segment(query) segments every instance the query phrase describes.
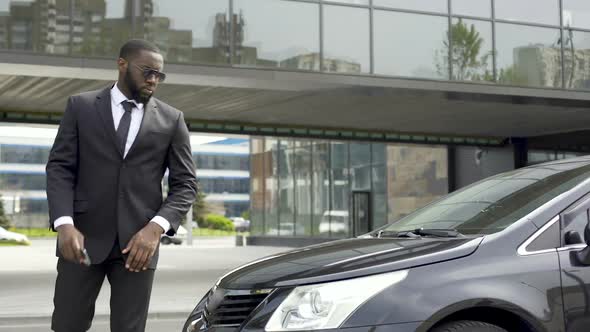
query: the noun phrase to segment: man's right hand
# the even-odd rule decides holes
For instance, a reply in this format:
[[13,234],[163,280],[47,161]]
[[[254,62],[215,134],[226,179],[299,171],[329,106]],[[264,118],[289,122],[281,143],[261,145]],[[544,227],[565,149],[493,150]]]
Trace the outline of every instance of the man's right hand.
[[84,256],[82,252],[84,248],[84,236],[76,229],[74,225],[69,224],[65,224],[57,227],[58,237],[58,248],[60,252],[66,260],[76,263],[83,264],[84,260]]

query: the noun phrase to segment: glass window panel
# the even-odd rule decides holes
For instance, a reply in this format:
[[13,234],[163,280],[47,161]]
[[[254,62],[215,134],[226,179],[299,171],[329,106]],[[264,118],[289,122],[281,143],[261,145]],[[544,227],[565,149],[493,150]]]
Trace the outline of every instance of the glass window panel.
[[328,142],[314,142],[312,146],[312,169],[313,183],[312,190],[313,200],[312,204],[313,208],[313,218],[312,220],[313,234],[322,237],[329,237],[330,232],[329,227],[330,193],[330,175],[329,162],[330,158],[329,153],[330,150]]
[[373,165],[381,165],[386,163],[387,161],[386,157],[387,159],[386,149],[387,145],[382,143],[372,143],[371,146],[371,161]]
[[590,2],[586,0],[563,0],[563,22],[564,26],[568,26],[581,28],[590,29]]
[[295,235],[303,235],[308,236],[312,234],[312,203],[311,192],[312,176],[311,167],[312,163],[311,158],[311,147],[308,145],[301,145],[299,141],[296,141],[296,147],[294,150],[294,158],[295,190],[296,222]]
[[370,71],[369,34],[369,11],[366,9],[338,6],[330,6],[326,5],[323,10],[324,14],[324,49],[323,70],[331,72],[358,73],[366,73]]
[[555,29],[508,24],[496,23],[498,82],[505,84],[530,86],[561,87],[561,51],[558,44],[559,38],[559,30]]
[[264,205],[265,211],[265,234],[272,235],[279,235],[278,222],[279,218],[278,211],[278,195],[279,191],[278,184],[278,160],[277,156],[278,146],[278,140],[271,138],[266,138],[264,153],[264,172],[265,182],[264,186],[265,194],[264,193],[265,199]]
[[386,179],[387,173],[386,165],[381,165],[379,166],[374,166],[372,169],[372,206],[371,216],[373,229],[381,226],[387,223],[387,186],[388,184]]
[[566,29],[563,31],[564,51],[565,87],[569,89],[579,89],[590,90],[590,32],[574,31],[570,29]]
[[[236,0],[234,4],[234,13],[240,13],[239,30],[236,34],[234,49],[235,49],[234,63],[238,64],[277,67],[308,70],[319,70],[319,4],[270,0]],[[277,15],[277,13],[288,13],[288,15]]]
[[483,17],[487,18],[491,17],[491,4],[490,0],[452,0],[452,14],[462,15]]
[[378,6],[412,10],[427,11],[431,12],[446,13],[448,12],[448,5],[447,0],[414,0],[410,1],[406,0],[374,0],[373,2],[374,6]]
[[463,81],[481,81],[494,82],[493,71],[492,32],[492,26],[490,22],[465,19],[453,19],[452,38],[452,47],[453,53],[452,60],[453,74],[452,79]]
[[[331,210],[323,215],[323,222],[329,221],[329,232],[331,237],[341,238],[348,237],[350,233],[348,213],[349,209],[349,202],[350,192],[348,174],[348,143],[331,143],[332,180],[331,193],[332,201]],[[322,225],[319,226],[323,229]]]
[[18,145],[0,145],[0,162],[5,163],[14,163],[37,164],[45,164],[47,163],[50,150],[50,146],[40,146]]
[[264,215],[265,191],[264,187],[265,183],[264,170],[264,138],[253,137],[250,140],[251,151],[252,155],[250,159],[250,181],[251,185],[250,204],[250,232],[254,235],[261,235],[264,231]]
[[[224,64],[229,62],[230,31],[229,24],[228,1],[204,1],[182,0],[171,1],[155,0],[152,6],[145,4],[143,12],[138,15],[143,17],[143,36],[157,44],[163,52],[165,62],[194,62]],[[240,23],[237,13],[235,22]]]
[[324,0],[324,2],[329,2],[342,3],[360,5],[369,5],[369,0]]
[[388,222],[395,221],[421,207],[448,193],[448,167],[447,148],[416,145],[391,144],[387,148],[387,168],[386,173],[388,209]]
[[371,166],[371,145],[368,143],[350,143],[350,161],[351,180],[352,190],[370,190],[371,186]]
[[[559,25],[559,0],[520,0],[516,1],[512,0],[495,0],[495,13],[496,19],[500,19],[544,24],[555,25]],[[534,7],[534,11],[530,10]]]
[[292,141],[288,140],[280,140],[280,148],[278,152],[279,160],[278,166],[279,168],[279,236],[291,236],[295,235],[294,211],[295,203],[294,198],[295,198],[293,166],[293,156]]
[[9,173],[0,173],[0,188],[3,190],[46,190],[46,179],[45,174]]
[[428,78],[448,78],[448,72],[446,62],[448,58],[448,49],[445,44],[448,27],[448,19],[443,17],[382,11],[375,11],[374,16],[375,26],[374,30],[375,64],[375,73],[387,75]]

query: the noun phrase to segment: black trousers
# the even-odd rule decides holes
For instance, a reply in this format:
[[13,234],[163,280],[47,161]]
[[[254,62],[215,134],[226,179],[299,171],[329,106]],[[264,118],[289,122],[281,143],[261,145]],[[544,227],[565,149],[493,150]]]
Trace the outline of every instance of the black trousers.
[[58,332],[83,332],[90,329],[95,310],[95,302],[106,276],[111,286],[110,309],[110,324],[111,332],[144,332],[147,318],[149,303],[155,270],[149,270],[138,272],[130,272],[125,269],[125,262],[117,242],[108,257],[103,263],[87,267],[83,265],[70,262],[62,258],[58,258],[57,269],[58,273],[56,283],[54,297],[54,311],[52,317],[52,330]]

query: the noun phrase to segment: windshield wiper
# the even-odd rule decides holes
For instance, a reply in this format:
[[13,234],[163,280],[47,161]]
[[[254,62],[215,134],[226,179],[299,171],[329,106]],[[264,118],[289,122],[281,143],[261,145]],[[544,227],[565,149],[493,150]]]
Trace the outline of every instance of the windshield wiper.
[[433,229],[417,228],[419,229],[400,231],[391,231],[381,230],[374,235],[379,238],[392,237],[400,237],[415,238],[419,238],[423,236],[442,237],[451,238],[464,237],[464,235],[457,231],[453,229],[450,230],[446,229]]

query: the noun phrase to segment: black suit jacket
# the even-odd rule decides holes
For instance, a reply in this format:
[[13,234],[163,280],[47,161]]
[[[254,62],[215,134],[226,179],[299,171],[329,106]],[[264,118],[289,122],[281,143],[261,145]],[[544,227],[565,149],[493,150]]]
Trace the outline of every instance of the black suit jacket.
[[[51,151],[46,169],[47,177],[47,191],[51,228],[56,219],[63,216],[72,216],[77,229],[85,236],[85,246],[93,263],[99,263],[105,260],[114,245],[117,235],[121,249],[126,247],[132,236],[142,228],[156,215],[162,216],[170,222],[171,228],[167,233],[172,236],[179,227],[181,219],[187,212],[196,197],[197,185],[188,131],[182,112],[152,97],[144,107],[144,114],[138,135],[125,158],[119,147],[113,120],[109,87],[103,90],[84,93],[70,97]],[[167,198],[163,201],[161,181],[167,168],[169,169],[169,190]],[[158,260],[158,250],[150,262],[150,268],[155,268]]]

